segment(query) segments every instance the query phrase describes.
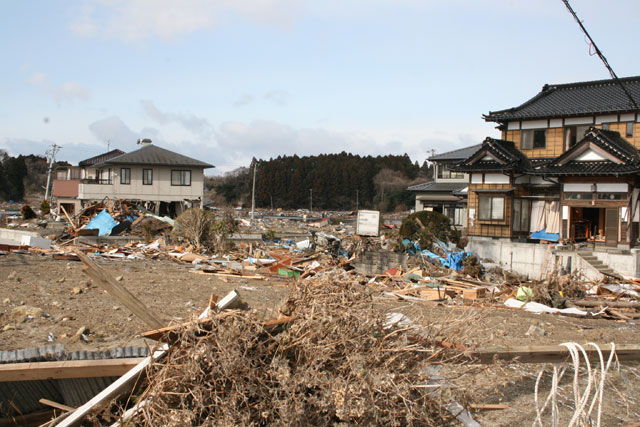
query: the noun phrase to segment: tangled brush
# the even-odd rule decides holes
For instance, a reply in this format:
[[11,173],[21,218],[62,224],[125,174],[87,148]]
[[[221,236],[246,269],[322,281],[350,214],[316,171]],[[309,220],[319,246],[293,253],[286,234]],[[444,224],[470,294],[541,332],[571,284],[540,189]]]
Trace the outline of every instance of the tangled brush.
[[150,384],[140,398],[148,401],[132,421],[135,425],[327,425],[346,424],[373,425],[441,425],[450,422],[450,416],[441,405],[439,388],[431,383],[426,365],[451,361],[456,357],[437,342],[443,338],[443,330],[433,337],[407,322],[390,325],[383,310],[375,308],[365,288],[341,284],[328,277],[319,281],[299,283],[281,309],[282,314],[295,318],[280,331],[268,330],[260,319],[247,312],[240,312],[218,319],[214,318],[211,331],[185,329],[178,343],[170,349],[166,359],[154,367],[150,375]]

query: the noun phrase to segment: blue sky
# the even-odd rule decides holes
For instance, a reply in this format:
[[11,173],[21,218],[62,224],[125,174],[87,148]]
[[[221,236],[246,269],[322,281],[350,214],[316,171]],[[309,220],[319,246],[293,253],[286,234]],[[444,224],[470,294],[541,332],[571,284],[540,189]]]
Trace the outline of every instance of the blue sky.
[[[0,22],[2,66],[0,70],[0,148],[12,154],[43,154],[52,142],[63,147],[57,158],[75,162],[105,152],[108,146],[128,151],[136,149],[136,138],[151,137],[157,145],[215,164],[217,174],[248,165],[252,157],[267,159],[288,154],[308,155],[346,151],[364,155],[407,153],[421,163],[431,148],[440,153],[480,142],[487,136],[499,136],[492,124],[482,121],[482,113],[515,106],[535,95],[545,83],[562,83],[610,78],[597,56],[591,56],[586,40],[561,0],[444,0],[329,0],[324,2],[300,0],[79,0],[57,1],[3,1]],[[574,0],[570,2],[619,76],[640,75],[640,58],[638,54],[640,3],[636,0]]]

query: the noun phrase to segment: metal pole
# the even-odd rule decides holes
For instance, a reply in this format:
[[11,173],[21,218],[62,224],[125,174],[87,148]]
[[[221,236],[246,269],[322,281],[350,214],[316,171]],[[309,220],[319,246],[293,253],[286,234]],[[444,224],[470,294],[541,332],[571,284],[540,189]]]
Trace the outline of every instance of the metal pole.
[[356,190],[356,211],[360,210],[359,209],[359,190]]
[[252,221],[254,219],[255,203],[255,190],[256,174],[257,162],[254,162],[253,180],[252,193],[252,202],[251,217]]
[[312,195],[313,189],[309,189],[310,193],[310,213],[314,212],[313,211],[312,199]]

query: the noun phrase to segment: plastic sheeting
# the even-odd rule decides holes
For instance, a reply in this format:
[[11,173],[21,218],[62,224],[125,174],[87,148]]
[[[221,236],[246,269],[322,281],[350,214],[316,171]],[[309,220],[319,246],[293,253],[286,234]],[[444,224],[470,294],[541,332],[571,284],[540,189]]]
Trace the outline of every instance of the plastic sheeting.
[[106,209],[103,209],[99,214],[94,217],[91,221],[84,229],[99,229],[99,236],[106,236],[110,235],[112,230],[118,223],[117,221],[113,219]]
[[552,242],[556,242],[558,241],[560,236],[559,233],[550,233],[543,229],[543,230],[533,233],[530,236],[531,239],[537,239],[544,240]]

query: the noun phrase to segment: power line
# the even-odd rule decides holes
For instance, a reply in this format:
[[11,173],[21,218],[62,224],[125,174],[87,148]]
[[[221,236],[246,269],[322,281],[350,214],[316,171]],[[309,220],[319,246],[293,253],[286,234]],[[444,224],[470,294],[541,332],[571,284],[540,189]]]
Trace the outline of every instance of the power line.
[[565,5],[576,21],[585,35],[589,39],[590,45],[594,47],[595,52],[599,57],[609,72],[611,76],[622,89],[631,102],[635,109],[639,110],[640,108],[637,104],[634,99],[625,87],[616,74],[604,55],[598,47],[578,17],[576,13],[570,5],[568,0],[562,0]]

